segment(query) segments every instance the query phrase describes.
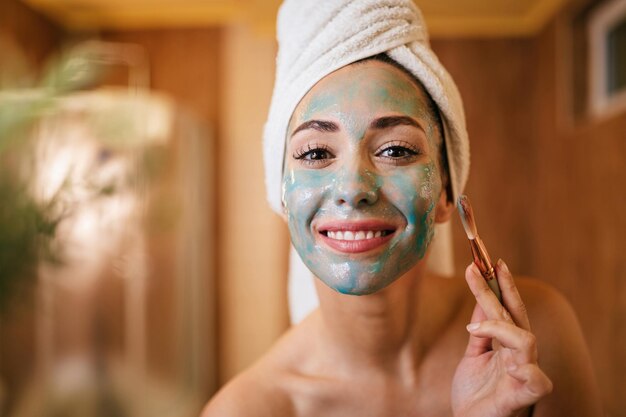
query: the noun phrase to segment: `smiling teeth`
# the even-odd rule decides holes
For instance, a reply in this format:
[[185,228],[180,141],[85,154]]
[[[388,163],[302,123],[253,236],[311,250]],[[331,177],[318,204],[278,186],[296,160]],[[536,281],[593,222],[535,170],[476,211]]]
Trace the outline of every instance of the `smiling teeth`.
[[344,232],[340,231],[328,231],[327,236],[332,239],[339,240],[363,240],[381,237],[384,233],[381,231],[355,231],[357,232],[349,231]]

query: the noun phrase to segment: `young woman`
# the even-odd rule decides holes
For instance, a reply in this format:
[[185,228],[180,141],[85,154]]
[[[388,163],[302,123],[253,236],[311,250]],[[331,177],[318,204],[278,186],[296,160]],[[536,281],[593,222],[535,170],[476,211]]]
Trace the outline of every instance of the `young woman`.
[[[397,62],[391,53],[354,54],[348,64],[340,60],[309,87],[303,82],[304,96],[294,93],[283,136],[284,156],[281,161],[281,199],[294,247],[315,276],[320,307],[282,337],[268,354],[222,389],[207,406],[203,417],[258,416],[442,416],[484,417],[535,416],[600,416],[598,396],[583,338],[571,308],[559,294],[536,280],[513,278],[502,260],[495,266],[502,293],[503,306],[491,291],[474,264],[467,267],[464,279],[442,279],[426,270],[436,225],[448,221],[454,210],[454,199],[464,185],[462,162],[462,119],[441,97],[453,90],[433,84],[428,75]],[[418,11],[407,1],[338,1],[307,7],[308,2],[299,0],[283,7],[278,36],[293,41],[280,26],[281,19],[306,16],[297,27],[317,40],[325,35],[306,26],[325,21],[315,14],[317,6],[330,16],[330,25],[351,25],[346,31],[368,31],[372,8],[392,16],[391,29],[401,26],[391,8],[398,5],[408,11],[410,24],[422,24]],[[284,66],[289,60],[279,54],[275,102],[297,84],[297,77],[285,84]],[[337,3],[351,11],[351,19],[342,19]],[[289,109],[289,105],[273,105],[273,109]],[[311,58],[315,62],[325,61],[323,55]],[[307,51],[296,54],[297,62]],[[408,42],[399,35],[400,45]]]

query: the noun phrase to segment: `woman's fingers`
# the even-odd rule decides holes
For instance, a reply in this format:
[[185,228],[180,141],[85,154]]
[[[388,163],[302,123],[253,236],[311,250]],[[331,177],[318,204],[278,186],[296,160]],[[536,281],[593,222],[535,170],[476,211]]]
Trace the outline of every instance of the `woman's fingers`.
[[511,316],[506,309],[499,301],[482,276],[476,264],[472,263],[466,269],[465,277],[469,287],[476,299],[478,303],[489,319],[494,320],[503,320],[509,322],[513,322]]
[[526,308],[521,298],[514,281],[513,277],[504,261],[500,259],[495,266],[497,278],[501,291],[504,305],[517,325],[526,330],[531,330]]
[[553,386],[552,382],[542,370],[535,364],[530,363],[508,369],[507,373],[519,382],[523,384],[522,389],[518,391],[516,396],[519,403],[525,406],[532,404],[551,392],[552,392]]
[[528,331],[518,327],[514,324],[498,320],[484,320],[486,321],[470,323],[466,328],[472,336],[482,338],[489,338],[497,340],[502,346],[511,350],[516,364],[535,363],[537,360],[537,350],[535,336]]
[[498,281],[502,295],[502,305],[490,288],[474,263],[467,268],[465,276],[469,287],[477,301],[471,322],[467,327],[470,337],[465,356],[479,356],[491,349],[492,341],[502,347],[497,357],[503,372],[511,376],[502,380],[509,382],[503,387],[513,388],[506,402],[513,409],[520,409],[535,403],[541,398],[552,391],[552,382],[537,365],[537,350],[535,337],[531,332],[527,313],[512,276],[504,262],[499,260],[495,267]]
[[[492,346],[491,339],[475,336],[470,332],[470,335],[468,343],[465,354],[467,356],[473,357],[478,356],[488,351],[492,350]],[[487,319],[486,315],[481,308],[480,305],[476,304],[471,318],[470,324],[479,323]]]

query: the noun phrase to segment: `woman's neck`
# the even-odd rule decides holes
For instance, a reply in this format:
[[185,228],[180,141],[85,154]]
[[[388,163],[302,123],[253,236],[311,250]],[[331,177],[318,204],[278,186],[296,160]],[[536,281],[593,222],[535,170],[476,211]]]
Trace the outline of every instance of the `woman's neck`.
[[427,317],[432,316],[425,307],[425,276],[422,262],[388,287],[374,294],[361,296],[341,295],[316,279],[317,290],[320,300],[320,345],[326,355],[330,355],[344,365],[361,369],[364,365],[385,372],[396,373],[418,368],[421,360],[432,341],[433,328]]

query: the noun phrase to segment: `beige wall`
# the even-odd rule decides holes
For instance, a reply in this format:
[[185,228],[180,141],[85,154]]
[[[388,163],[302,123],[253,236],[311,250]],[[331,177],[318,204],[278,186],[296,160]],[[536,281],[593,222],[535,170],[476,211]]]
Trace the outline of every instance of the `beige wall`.
[[219,164],[218,235],[219,265],[218,269],[219,331],[219,381],[224,382],[249,365],[265,351],[287,327],[286,282],[288,242],[287,229],[281,218],[269,210],[265,196],[261,135],[270,100],[274,74],[275,43],[272,38],[259,35],[242,26],[234,26],[224,30],[222,37],[220,130],[217,159]]

